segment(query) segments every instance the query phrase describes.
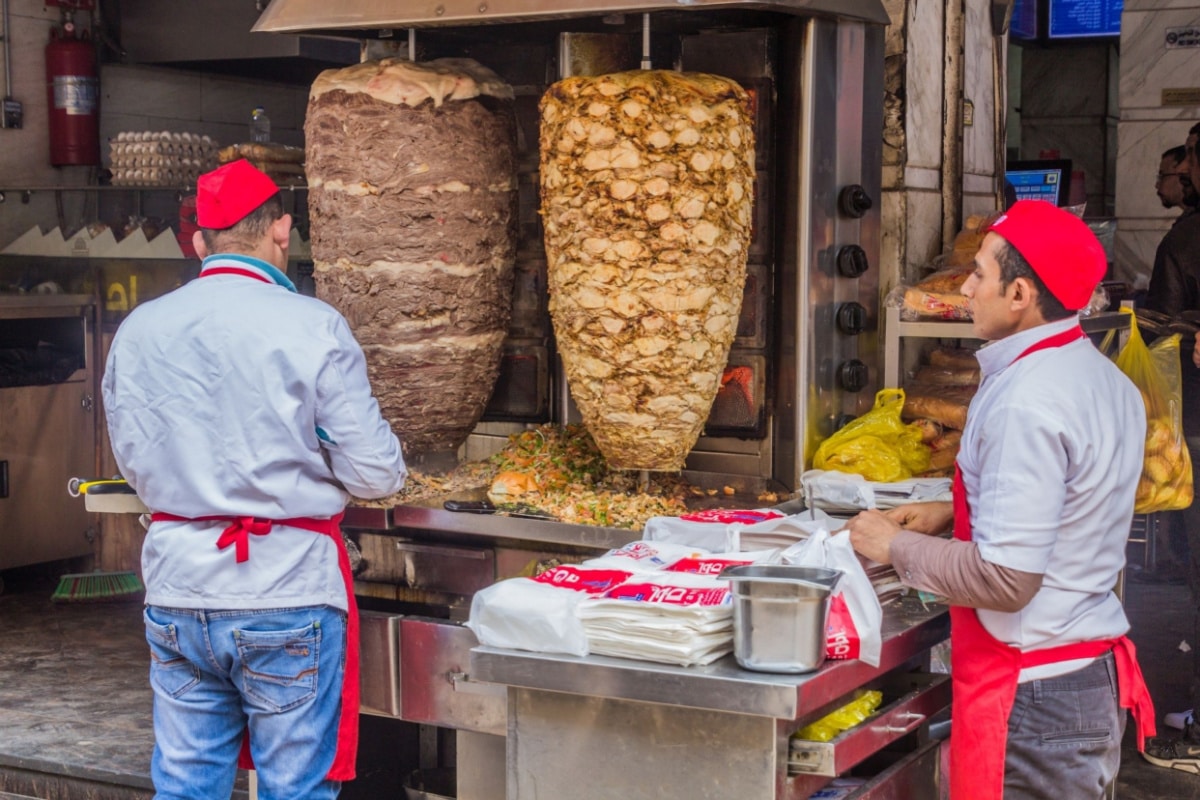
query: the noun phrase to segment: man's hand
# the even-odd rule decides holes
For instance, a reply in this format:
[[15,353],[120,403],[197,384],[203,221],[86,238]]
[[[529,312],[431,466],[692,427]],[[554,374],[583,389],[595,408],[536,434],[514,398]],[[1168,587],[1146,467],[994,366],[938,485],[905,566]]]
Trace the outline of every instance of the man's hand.
[[910,504],[899,506],[884,513],[888,518],[897,523],[900,527],[922,533],[937,535],[950,530],[953,524],[953,506],[951,502],[940,501]]
[[875,510],[868,510],[859,513],[848,521],[845,528],[849,533],[851,544],[858,553],[881,564],[891,564],[890,544],[901,529],[901,525],[885,513]]
[[1200,334],[1196,338],[1196,343],[1194,347],[1192,356],[1193,362],[1200,369]]

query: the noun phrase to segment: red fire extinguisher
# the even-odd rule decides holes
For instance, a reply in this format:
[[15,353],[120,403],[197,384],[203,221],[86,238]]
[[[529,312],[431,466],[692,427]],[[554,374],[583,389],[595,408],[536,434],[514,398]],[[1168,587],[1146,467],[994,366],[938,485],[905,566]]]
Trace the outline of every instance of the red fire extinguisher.
[[62,29],[53,28],[45,53],[48,95],[50,162],[52,166],[87,165],[100,165],[99,128],[99,81],[95,50],[87,32],[77,35],[73,24],[68,22]]

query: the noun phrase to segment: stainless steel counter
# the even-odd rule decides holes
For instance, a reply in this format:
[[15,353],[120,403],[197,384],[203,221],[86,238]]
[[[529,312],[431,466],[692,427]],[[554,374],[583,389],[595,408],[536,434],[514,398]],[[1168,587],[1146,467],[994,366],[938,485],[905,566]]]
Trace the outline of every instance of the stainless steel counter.
[[[619,797],[629,800],[800,800],[871,759],[867,775],[875,775],[851,797],[935,798],[940,784],[940,743],[928,739],[928,720],[950,704],[947,676],[924,673],[930,649],[949,635],[949,609],[939,604],[925,606],[914,598],[905,598],[885,607],[881,663],[875,668],[858,661],[830,661],[813,674],[801,675],[758,673],[740,669],[731,655],[709,666],[686,668],[601,656],[578,657],[522,652],[478,646],[470,651],[470,680],[507,686],[506,796],[534,800],[568,797]],[[869,721],[827,742],[791,743],[791,735],[803,725],[849,700],[857,689],[880,688],[885,703]]]
[[828,661],[819,671],[801,675],[761,673],[741,669],[731,655],[705,667],[683,667],[599,656],[580,657],[509,650],[480,646],[471,650],[471,677],[476,680],[525,688],[578,694],[605,698],[660,703],[709,710],[793,720],[905,663],[949,637],[948,607],[937,603],[926,606],[914,598],[903,598],[885,607],[881,664],[874,668],[858,660]]

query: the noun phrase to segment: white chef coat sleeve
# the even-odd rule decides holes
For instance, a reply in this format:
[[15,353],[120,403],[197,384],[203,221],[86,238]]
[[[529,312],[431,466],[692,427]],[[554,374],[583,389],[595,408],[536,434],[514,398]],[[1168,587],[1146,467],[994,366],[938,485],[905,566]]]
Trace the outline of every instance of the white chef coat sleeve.
[[332,327],[336,345],[328,355],[318,377],[317,396],[317,434],[335,476],[352,496],[368,499],[384,497],[397,491],[403,486],[407,473],[399,440],[382,417],[378,403],[372,394],[363,353],[344,319],[339,318]]
[[972,535],[984,560],[1001,566],[1036,574],[1045,572],[1056,541],[1065,503],[1069,467],[1064,424],[1034,407],[1005,403],[991,408],[982,423],[977,461],[981,468],[978,497],[971,498]]

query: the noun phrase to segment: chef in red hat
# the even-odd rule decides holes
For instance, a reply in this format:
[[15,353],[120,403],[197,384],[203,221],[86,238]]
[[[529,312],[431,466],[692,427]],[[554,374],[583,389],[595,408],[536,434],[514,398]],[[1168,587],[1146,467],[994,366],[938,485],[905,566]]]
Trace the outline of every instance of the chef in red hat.
[[953,702],[951,732],[951,797],[955,800],[999,798],[1103,798],[1116,777],[1128,708],[1136,719],[1139,746],[1154,730],[1154,712],[1127,634],[1129,624],[1113,589],[1122,568],[1143,456],[1144,406],[1138,390],[1085,336],[1076,313],[1088,303],[1106,270],[1105,252],[1088,227],[1068,212],[1044,201],[1019,201],[992,222],[961,293],[968,296],[976,335],[987,342],[977,353],[983,382],[971,403],[956,466],[951,502],[923,503],[857,514],[847,525],[855,549],[865,556],[894,566],[905,584],[948,598],[951,616]]
[[195,249],[203,259],[198,279],[132,310],[114,336],[102,383],[109,434],[119,470],[152,513],[142,552],[156,743],[151,774],[158,796],[181,798],[229,797],[238,763],[256,768],[261,796],[331,799],[354,774],[359,704],[357,621],[349,559],[339,525],[348,497],[379,498],[400,490],[406,474],[401,448],[371,392],[363,353],[344,318],[326,302],[298,294],[286,274],[290,223],[273,180],[242,159],[199,177]]

